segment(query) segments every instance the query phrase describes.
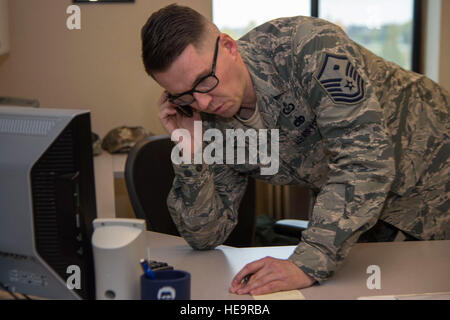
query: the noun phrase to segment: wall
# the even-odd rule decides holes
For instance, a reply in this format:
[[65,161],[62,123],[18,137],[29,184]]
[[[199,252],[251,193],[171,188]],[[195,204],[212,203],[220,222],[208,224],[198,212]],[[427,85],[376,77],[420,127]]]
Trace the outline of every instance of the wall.
[[[157,118],[157,109],[156,101],[163,90],[145,73],[140,54],[140,30],[152,12],[172,2],[160,0],[136,0],[134,4],[81,4],[81,30],[67,30],[66,21],[69,16],[66,12],[67,7],[72,4],[72,0],[9,0],[9,16],[10,50],[8,55],[0,57],[0,96],[11,96],[39,99],[42,107],[91,109],[92,113],[93,130],[102,137],[111,129],[120,125],[143,126],[154,133],[161,135],[164,131]],[[190,6],[209,18],[212,14],[212,5],[210,0],[178,0],[177,4]]]
[[423,43],[422,49],[423,69],[421,71],[434,81],[439,83],[439,67],[441,24],[441,0],[426,0],[423,7],[423,12],[422,16],[424,24],[422,31]]
[[8,1],[6,0],[0,0],[0,55],[4,55],[5,54],[9,51],[9,47],[8,18]]
[[446,0],[424,0],[424,11],[422,16],[424,24],[423,31],[423,46],[422,50],[423,58],[423,73],[444,87],[450,92],[450,63],[448,57],[450,50],[450,1]]

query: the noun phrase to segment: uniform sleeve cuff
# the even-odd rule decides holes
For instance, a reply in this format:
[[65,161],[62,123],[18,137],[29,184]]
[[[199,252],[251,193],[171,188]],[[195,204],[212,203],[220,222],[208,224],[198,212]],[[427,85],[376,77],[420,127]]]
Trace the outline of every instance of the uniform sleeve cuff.
[[177,177],[182,181],[188,183],[192,181],[195,181],[199,179],[209,172],[208,167],[208,165],[204,164],[173,164],[174,172]]
[[318,249],[304,242],[300,242],[300,243],[292,254],[288,259],[298,266],[303,272],[314,279],[320,283],[329,279],[334,273],[335,268],[335,264],[326,254],[322,252]]

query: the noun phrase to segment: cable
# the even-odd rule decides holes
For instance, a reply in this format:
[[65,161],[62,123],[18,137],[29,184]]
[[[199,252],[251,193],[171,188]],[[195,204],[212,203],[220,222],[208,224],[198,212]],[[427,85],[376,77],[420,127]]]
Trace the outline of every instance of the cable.
[[9,288],[2,283],[0,281],[0,287],[7,292],[16,300],[20,300],[18,296],[13,293],[13,292],[9,290]]
[[27,295],[25,294],[22,294],[25,298],[27,300],[34,300],[32,299]]

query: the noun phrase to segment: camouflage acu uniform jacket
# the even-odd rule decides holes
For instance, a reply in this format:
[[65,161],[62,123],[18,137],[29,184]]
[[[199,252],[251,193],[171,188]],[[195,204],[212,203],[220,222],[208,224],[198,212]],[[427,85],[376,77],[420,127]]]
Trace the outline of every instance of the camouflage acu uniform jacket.
[[[403,69],[380,58],[349,39],[339,27],[323,20],[306,17],[294,17],[274,20],[254,29],[238,41],[239,51],[250,73],[257,95],[257,103],[267,129],[279,129],[280,166],[277,175],[261,176],[258,165],[174,165],[176,175],[168,200],[169,209],[181,235],[196,249],[210,249],[224,242],[237,222],[237,208],[245,190],[248,175],[275,184],[295,184],[310,187],[318,192],[308,229],[303,232],[301,242],[289,258],[306,273],[320,281],[329,278],[363,232],[367,231],[380,219],[419,239],[450,239],[449,194],[449,94],[426,77]],[[226,119],[210,115],[202,115],[204,129],[217,128],[223,132],[228,128],[247,128],[234,118]]]

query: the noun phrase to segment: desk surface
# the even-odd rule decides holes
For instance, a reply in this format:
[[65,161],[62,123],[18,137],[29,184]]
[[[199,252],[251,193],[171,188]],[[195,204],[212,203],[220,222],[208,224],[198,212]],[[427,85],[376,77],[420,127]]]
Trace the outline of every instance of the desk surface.
[[[450,240],[439,241],[396,242],[384,243],[356,244],[347,258],[331,279],[319,285],[300,290],[304,297],[309,300],[351,300],[359,297],[450,292]],[[151,259],[166,262],[178,269],[185,270],[191,273],[191,300],[249,300],[253,298],[249,295],[241,295],[230,294],[228,290],[233,277],[245,264],[266,256],[285,259],[293,252],[295,246],[247,248],[236,248],[224,246],[219,246],[215,250],[203,251],[196,251],[190,248],[183,238],[152,232],[147,232],[147,238]],[[366,285],[369,275],[366,268],[371,265],[376,265],[380,267],[381,273],[381,289],[369,290]],[[0,299],[6,299],[10,298],[6,293],[0,290]]]
[[[356,244],[347,258],[331,279],[322,284],[301,290],[306,299],[355,299],[362,296],[370,296],[450,292],[450,240],[440,241],[395,242],[385,243]],[[191,273],[191,296],[193,300],[200,299],[212,299],[231,300],[252,299],[249,295],[239,296],[228,292],[231,281],[235,274],[246,264],[257,259],[267,256],[278,258],[287,258],[293,251],[296,246],[247,248],[237,248],[221,246],[209,251],[196,251],[190,248],[182,238],[152,232],[148,232],[147,237],[149,245],[151,259],[166,262],[178,269],[185,270]],[[368,278],[372,275],[367,273],[367,268],[372,265],[380,266],[381,273],[381,289],[368,290],[366,283]]]

